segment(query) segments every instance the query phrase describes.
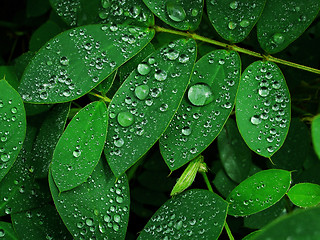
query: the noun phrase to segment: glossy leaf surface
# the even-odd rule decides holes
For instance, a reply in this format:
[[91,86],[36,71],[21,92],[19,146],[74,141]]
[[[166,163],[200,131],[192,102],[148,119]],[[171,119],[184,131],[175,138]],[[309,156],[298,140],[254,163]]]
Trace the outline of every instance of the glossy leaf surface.
[[22,100],[19,94],[4,80],[0,80],[0,87],[1,91],[0,100],[0,150],[0,182],[8,172],[12,166],[18,155],[23,143],[25,137],[26,131],[26,116],[25,111]]
[[229,41],[234,42],[240,42],[244,40],[248,35],[258,20],[261,14],[265,4],[267,0],[244,0],[240,1],[232,0],[217,0],[213,1],[211,0],[207,0],[207,6],[208,16],[211,22],[216,30],[220,36]]
[[123,239],[125,238],[129,215],[129,188],[127,179],[125,175],[116,179],[105,162],[100,160],[92,174],[85,183],[69,191],[60,193],[53,180],[51,174],[49,174],[49,184],[55,205],[64,223],[75,239],[81,235],[86,239],[90,239],[91,236],[102,240],[105,236],[109,239]]
[[121,65],[136,54],[152,39],[154,32],[146,28],[132,27],[121,25],[107,25],[95,24],[71,29],[64,32],[52,39],[42,47],[26,68],[19,87],[19,91],[25,102],[38,103],[55,103],[71,101],[84,95],[96,86]]
[[103,149],[106,137],[107,125],[107,109],[104,102],[93,102],[81,110],[72,120],[69,124],[59,140],[54,151],[51,168],[52,170],[52,175],[60,191],[65,191],[74,188],[84,182],[91,174],[99,160]]
[[308,183],[301,183],[294,185],[288,192],[288,196],[291,201],[291,202],[300,207],[310,207],[318,205],[320,202],[320,187],[318,184]]
[[279,68],[273,62],[268,62],[256,61],[247,67],[242,75],[236,101],[236,118],[239,131],[245,141],[251,150],[264,157],[270,157],[281,147],[285,140],[290,124],[291,108],[290,95],[284,78]]
[[320,224],[319,220],[320,214],[320,208],[312,208],[302,211],[302,210],[294,212],[293,214],[287,215],[274,221],[261,230],[260,233],[255,236],[254,240],[263,240],[267,239],[274,240],[284,239],[307,240],[305,239],[312,240],[318,240],[320,237],[320,230],[319,232]]
[[320,159],[320,115],[317,115],[312,121],[311,130],[313,146],[316,153],[319,159]]
[[283,170],[270,169],[268,170],[261,171],[241,182],[229,195],[227,200],[230,204],[228,214],[235,216],[244,216],[253,214],[261,211],[270,207],[280,200],[285,194],[288,190],[290,185],[291,177],[290,172]]
[[15,232],[11,223],[5,222],[4,221],[0,221],[0,238],[6,240],[18,240],[18,238]]
[[192,190],[186,191],[175,197],[169,200],[163,205],[160,208],[152,217],[146,225],[139,236],[138,240],[168,239],[174,236],[180,236],[180,239],[218,239],[224,225],[228,208],[228,204],[219,196],[207,190],[194,189]]
[[182,30],[195,30],[199,26],[202,15],[204,1],[202,0],[191,1],[185,0],[176,1],[174,0],[155,1],[149,0],[143,0],[149,9],[158,17],[163,21],[173,27]]
[[239,56],[236,52],[223,50],[217,50],[206,55],[195,64],[194,70],[187,90],[178,110],[166,131],[160,139],[160,147],[161,153],[169,168],[174,171],[195,157],[200,153],[207,148],[210,143],[217,137],[223,127],[233,108],[239,83],[241,65]]
[[112,170],[116,176],[120,176],[124,172],[151,148],[165,130],[177,109],[188,84],[190,77],[190,73],[193,67],[196,53],[195,41],[182,39],[174,42],[163,48],[159,49],[138,65],[118,90],[112,100],[108,108],[108,131],[104,154]]
[[260,45],[266,52],[272,54],[281,51],[287,47],[287,46],[301,35],[311,23],[318,14],[320,7],[320,1],[316,0],[284,0],[280,1],[276,0],[268,0],[257,26],[257,34]]

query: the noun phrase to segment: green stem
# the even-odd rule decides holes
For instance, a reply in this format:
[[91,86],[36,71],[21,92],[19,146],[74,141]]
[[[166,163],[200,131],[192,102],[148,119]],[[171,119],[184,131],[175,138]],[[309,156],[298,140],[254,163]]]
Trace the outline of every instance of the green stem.
[[230,240],[234,240],[234,238],[230,229],[227,223],[228,222],[225,222],[225,226],[224,226],[226,230],[228,236]]
[[259,53],[243,48],[239,47],[235,45],[232,45],[221,42],[205,37],[199,35],[195,33],[183,32],[175,30],[163,28],[164,27],[154,26],[155,31],[160,32],[164,32],[191,38],[212,44],[218,46],[232,50],[252,56],[259,58],[265,59],[273,62],[288,66],[307,71],[317,74],[320,74],[320,70],[299,64],[288,61],[274,57],[270,55],[266,55]]
[[106,102],[110,103],[111,101],[111,99],[107,97],[102,96],[98,94],[91,92],[89,92],[89,94],[99,98]]

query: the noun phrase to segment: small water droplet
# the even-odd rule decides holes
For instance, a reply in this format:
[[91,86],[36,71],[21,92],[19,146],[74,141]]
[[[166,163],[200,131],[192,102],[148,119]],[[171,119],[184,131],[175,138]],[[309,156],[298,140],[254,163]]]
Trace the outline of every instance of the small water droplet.
[[184,20],[186,17],[186,13],[183,7],[174,2],[170,2],[172,1],[168,2],[167,3],[166,7],[167,13],[170,19],[176,22],[180,22]]
[[229,22],[228,24],[228,28],[231,30],[235,29],[237,25],[237,24],[233,22]]
[[160,111],[163,112],[167,111],[168,107],[168,105],[166,104],[162,104],[160,107]]
[[238,2],[236,1],[232,1],[229,5],[232,10],[233,8],[233,10],[237,9],[238,5]]
[[73,151],[73,156],[77,158],[81,156],[81,150],[79,149],[77,149]]
[[256,115],[252,116],[250,121],[251,121],[252,124],[256,125],[260,124],[262,120],[261,119],[259,115]]
[[260,96],[265,97],[269,95],[269,91],[267,87],[263,87],[259,88],[258,92]]
[[163,70],[157,70],[154,75],[155,79],[159,81],[163,81],[166,80],[167,76],[167,73]]
[[124,144],[124,140],[122,138],[118,138],[114,140],[114,145],[117,147],[122,147]]
[[69,59],[67,57],[63,56],[62,58],[61,56],[60,62],[62,65],[67,66],[69,63]]
[[279,33],[277,33],[273,35],[273,41],[277,44],[282,44],[283,43],[285,39],[283,35]]
[[196,106],[202,106],[206,105],[210,103],[214,100],[214,98],[211,87],[208,84],[204,83],[197,83],[189,88],[188,93],[188,98],[191,103]]
[[244,28],[248,27],[250,23],[248,20],[245,19],[240,22],[240,26]]
[[1,155],[1,160],[2,162],[6,162],[9,161],[10,157],[10,155],[6,153],[5,153]]
[[184,127],[182,129],[182,134],[187,136],[191,134],[191,132],[192,132],[190,127],[188,126]]

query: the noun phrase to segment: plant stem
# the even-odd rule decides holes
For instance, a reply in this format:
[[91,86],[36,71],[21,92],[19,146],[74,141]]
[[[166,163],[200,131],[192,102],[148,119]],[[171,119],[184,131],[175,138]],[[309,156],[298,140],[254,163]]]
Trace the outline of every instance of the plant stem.
[[221,42],[205,37],[199,35],[195,33],[184,32],[165,28],[157,26],[154,26],[155,31],[160,32],[164,32],[191,38],[212,44],[218,46],[232,50],[252,56],[259,58],[265,59],[269,61],[292,67],[317,74],[320,74],[320,70],[299,64],[288,61],[274,57],[270,55],[266,55],[259,53],[243,48],[237,46],[232,44],[232,45]]
[[98,94],[91,92],[89,92],[89,94],[97,97],[101,99],[106,102],[110,103],[111,101],[111,99],[107,97],[102,96]]
[[224,226],[226,230],[228,236],[230,240],[234,240],[234,238],[228,225],[226,221],[225,223],[225,226]]

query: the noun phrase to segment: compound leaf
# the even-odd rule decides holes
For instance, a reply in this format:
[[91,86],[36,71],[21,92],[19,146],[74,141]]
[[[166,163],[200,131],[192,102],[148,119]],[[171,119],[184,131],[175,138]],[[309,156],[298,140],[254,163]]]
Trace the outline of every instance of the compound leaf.
[[240,133],[251,150],[264,157],[270,157],[281,147],[284,142],[290,125],[291,107],[291,101],[289,91],[281,71],[276,64],[268,61],[264,62],[260,61],[256,61],[247,67],[242,75],[236,100],[236,120]]
[[240,78],[240,68],[241,64],[239,55],[235,51],[217,50],[209,53],[196,62],[189,86],[177,112],[166,131],[160,139],[160,147],[161,153],[167,164],[171,170],[176,170],[205,150],[212,141],[217,137],[233,109]]
[[53,153],[52,166],[52,175],[60,191],[65,191],[74,188],[84,182],[89,177],[99,160],[103,149],[106,137],[107,123],[107,109],[104,102],[92,102],[76,114],[69,124],[59,140]]
[[174,236],[180,236],[180,239],[218,239],[224,225],[228,208],[228,204],[219,196],[207,190],[197,189],[193,189],[184,192],[169,200],[163,205],[160,208],[152,217],[146,225],[139,236],[138,240],[168,239]]
[[140,51],[153,37],[154,31],[147,28],[132,27],[121,25],[107,25],[95,24],[71,29],[64,32],[52,39],[41,48],[27,67],[22,77],[21,83],[19,87],[19,91],[25,102],[38,103],[55,103],[71,101],[84,95],[96,86],[121,65]]
[[109,125],[106,143],[104,153],[111,169],[117,177],[124,172],[151,148],[165,130],[176,111],[183,95],[189,82],[191,72],[195,61],[196,49],[194,40],[190,40],[180,39],[156,51],[138,65],[136,69],[132,72],[115,94],[108,108]]
[[235,216],[244,216],[253,214],[261,211],[270,207],[276,203],[285,195],[289,188],[291,179],[291,173],[285,170],[271,169],[267,170],[261,171],[243,181],[231,192],[227,198],[227,200],[230,204],[228,214]]
[[311,183],[301,183],[294,185],[288,192],[288,196],[292,202],[296,205],[300,207],[310,207],[318,205],[320,202],[320,185]]

